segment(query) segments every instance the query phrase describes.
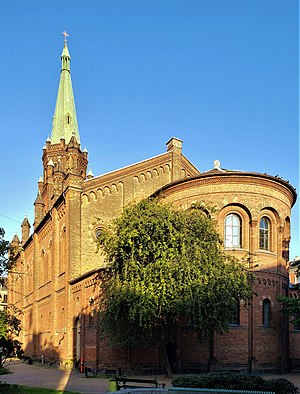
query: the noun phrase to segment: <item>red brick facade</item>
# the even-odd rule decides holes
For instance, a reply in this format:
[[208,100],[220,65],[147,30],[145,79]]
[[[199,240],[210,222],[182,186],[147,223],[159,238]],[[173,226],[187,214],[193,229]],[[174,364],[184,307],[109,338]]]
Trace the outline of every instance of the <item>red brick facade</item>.
[[[97,232],[109,225],[112,219],[121,213],[125,205],[154,194],[181,209],[187,209],[193,202],[202,201],[217,208],[213,219],[223,238],[225,231],[225,220],[231,214],[240,221],[240,237],[238,246],[224,248],[235,255],[254,271],[256,277],[253,287],[255,294],[251,307],[246,309],[241,302],[239,321],[232,325],[227,333],[199,341],[193,327],[184,324],[178,332],[176,343],[170,345],[168,349],[169,358],[174,371],[191,372],[212,370],[283,371],[288,369],[291,358],[295,364],[300,358],[299,332],[288,326],[288,321],[280,311],[280,306],[276,299],[277,295],[287,295],[289,287],[287,265],[288,247],[290,236],[290,211],[296,199],[296,193],[289,183],[277,178],[263,174],[226,171],[216,165],[214,170],[202,174],[182,155],[182,141],[172,138],[167,144],[167,152],[136,164],[101,176],[86,175],[87,156],[73,135],[69,142],[62,138],[59,144],[52,144],[48,140],[43,150],[43,177],[38,184],[38,194],[35,204],[34,234],[29,235],[29,223],[23,222],[21,247],[15,271],[21,273],[9,275],[9,288],[15,289],[9,295],[9,302],[14,304],[23,311],[21,340],[26,354],[36,358],[56,360],[63,366],[90,367],[102,370],[114,370],[119,369],[143,373],[159,371],[159,351],[157,347],[132,349],[120,349],[109,346],[107,340],[100,340],[97,316],[101,276],[104,258],[97,250],[96,240]],[[260,227],[264,217],[268,224],[266,239],[261,240],[263,232]],[[17,247],[18,240],[14,238],[14,242]],[[261,242],[268,242],[263,248]]]

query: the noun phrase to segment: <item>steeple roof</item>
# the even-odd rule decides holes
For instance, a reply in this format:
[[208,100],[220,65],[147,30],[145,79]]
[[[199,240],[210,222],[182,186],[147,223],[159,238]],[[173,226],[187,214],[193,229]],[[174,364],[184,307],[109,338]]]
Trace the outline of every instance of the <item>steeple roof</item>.
[[67,145],[70,141],[73,134],[79,144],[80,140],[74,98],[72,85],[70,67],[70,56],[66,40],[65,41],[61,57],[62,63],[58,92],[52,126],[52,130],[50,139],[52,144],[58,144],[63,137]]

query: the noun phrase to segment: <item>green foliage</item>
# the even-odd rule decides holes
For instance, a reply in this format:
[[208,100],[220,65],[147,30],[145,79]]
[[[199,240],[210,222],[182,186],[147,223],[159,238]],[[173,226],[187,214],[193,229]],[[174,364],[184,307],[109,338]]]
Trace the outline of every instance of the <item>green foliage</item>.
[[21,323],[20,319],[16,316],[22,312],[20,310],[13,305],[8,305],[6,310],[4,311],[0,311],[0,335],[1,337],[5,337],[8,335],[17,335],[20,333],[21,329],[20,323]]
[[78,392],[57,390],[51,389],[39,388],[33,387],[19,386],[19,389],[21,389],[23,394],[78,394]]
[[19,386],[10,384],[4,383],[0,381],[0,393],[11,394],[23,394],[24,392]]
[[5,233],[4,229],[0,227],[0,281],[4,275],[7,274],[8,270],[12,268],[13,267],[15,263],[14,254],[12,249],[10,246],[9,241],[4,240]]
[[179,322],[191,320],[201,335],[216,332],[223,333],[230,323],[236,307],[237,300],[243,299],[246,303],[252,296],[249,276],[245,268],[233,258],[222,253],[220,246],[220,239],[212,221],[200,205],[194,205],[191,209],[178,211],[153,199],[147,199],[125,209],[121,217],[115,221],[111,232],[102,232],[99,238],[100,247],[107,255],[107,277],[103,285],[104,290],[100,318],[102,333],[121,345],[132,345],[158,339],[166,344],[171,341]]
[[0,337],[6,337],[7,331],[7,324],[6,313],[2,311],[0,311]]
[[296,386],[291,382],[284,378],[279,378],[275,379],[270,379],[265,381],[265,390],[272,392],[272,391],[276,393],[277,394],[294,394],[298,393],[298,390]]
[[65,391],[48,389],[32,387],[22,386],[0,382],[0,393],[11,394],[63,394],[61,393],[70,394],[78,394],[77,392]]
[[294,298],[283,296],[278,296],[277,299],[282,305],[282,309],[283,313],[284,313],[291,317],[290,323],[296,325],[300,323],[300,298]]
[[[20,312],[17,308],[10,304],[5,311],[0,311],[0,337],[6,336],[10,334],[18,335],[20,331],[20,320],[17,316]],[[3,276],[7,274],[7,272],[13,268],[15,264],[15,255],[17,251],[13,250],[10,245],[9,242],[4,239],[5,231],[0,227],[0,283],[4,284],[4,278]]]
[[292,383],[286,379],[283,378],[266,380],[258,376],[229,373],[209,373],[211,374],[195,375],[186,375],[175,378],[172,382],[173,387],[205,388],[237,390],[242,390],[265,391],[274,392],[277,394],[297,394],[297,387]]
[[0,367],[0,375],[10,374],[13,372],[10,372],[7,368],[3,367]]
[[12,338],[7,338],[4,336],[3,335],[0,339],[0,348],[1,346],[3,350],[3,354],[7,357],[9,357],[13,355],[14,352],[18,357],[22,355],[22,349],[21,351],[22,344],[20,341],[11,339]]

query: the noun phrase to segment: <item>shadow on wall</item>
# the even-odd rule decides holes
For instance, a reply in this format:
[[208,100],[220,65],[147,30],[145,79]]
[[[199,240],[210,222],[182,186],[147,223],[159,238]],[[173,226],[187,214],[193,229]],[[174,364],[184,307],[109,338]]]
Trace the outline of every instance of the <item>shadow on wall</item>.
[[42,339],[45,333],[38,334],[33,334],[32,339],[28,344],[24,350],[25,355],[23,360],[30,365],[34,364],[45,365],[45,379],[47,380],[49,376],[46,371],[49,371],[49,367],[57,368],[58,367],[63,368],[59,370],[56,370],[55,377],[56,382],[55,386],[55,390],[63,392],[69,387],[67,387],[70,381],[72,368],[72,362],[67,363],[62,361],[60,357],[60,353],[59,349],[60,343],[63,339],[65,333],[59,333],[53,337],[51,335],[50,340]]
[[[283,268],[281,273],[278,265],[274,263],[266,265],[263,261],[258,264],[253,261],[255,278],[253,285],[254,295],[252,305],[246,309],[242,301],[237,308],[237,316],[234,316],[228,332],[223,335],[218,335],[212,343],[206,338],[199,342],[196,330],[189,324],[184,323],[179,327],[176,340],[168,345],[167,351],[169,360],[174,373],[195,373],[221,369],[253,371],[257,370],[272,371],[283,371],[288,369],[288,319],[281,311],[281,306],[276,299],[277,295],[288,295],[288,274]],[[43,326],[39,321],[39,327],[43,328],[40,333],[27,334],[26,346],[23,351],[27,357],[45,364],[62,368],[75,368],[82,372],[88,370],[93,373],[104,372],[110,374],[123,373],[129,371],[138,374],[160,373],[160,356],[157,344],[142,347],[128,348],[121,348],[117,346],[111,346],[107,338],[100,338],[99,315],[99,307],[101,303],[101,281],[98,275],[84,279],[80,285],[74,284],[71,288],[71,294],[70,307],[73,315],[65,313],[65,304],[61,303],[61,312],[57,307],[58,321],[54,325],[61,327],[52,332],[48,327],[54,322],[49,318]],[[241,346],[235,346],[238,340]]]
[[31,364],[34,362],[40,362],[41,364],[45,364],[49,366],[62,367],[72,367],[72,364],[68,365],[61,365],[59,346],[60,346],[62,340],[64,339],[65,333],[59,333],[59,335],[53,335],[49,338],[44,334],[48,333],[34,333],[31,339],[28,343],[24,350],[24,360]]

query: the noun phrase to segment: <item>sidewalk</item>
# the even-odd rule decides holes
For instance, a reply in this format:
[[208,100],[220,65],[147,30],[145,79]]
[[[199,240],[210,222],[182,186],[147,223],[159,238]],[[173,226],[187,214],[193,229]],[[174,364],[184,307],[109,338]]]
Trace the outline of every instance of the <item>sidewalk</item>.
[[38,364],[29,365],[19,360],[14,359],[4,365],[13,373],[0,376],[0,380],[3,382],[27,386],[70,391],[88,394],[99,394],[106,393],[108,388],[109,379],[91,378],[86,378],[84,374],[73,370],[62,370],[45,366]]
[[[107,393],[109,381],[108,379],[94,378],[86,378],[84,374],[74,370],[61,370],[56,368],[52,368],[38,364],[29,365],[18,359],[13,359],[4,366],[14,373],[6,375],[0,375],[0,381],[15,384],[27,386],[70,391],[86,394],[102,394]],[[300,393],[300,373],[295,373],[293,374],[271,375],[259,375],[265,378],[285,378],[289,380],[297,386]],[[171,380],[161,376],[155,378],[157,378],[159,382],[165,382],[168,387],[170,385]]]

